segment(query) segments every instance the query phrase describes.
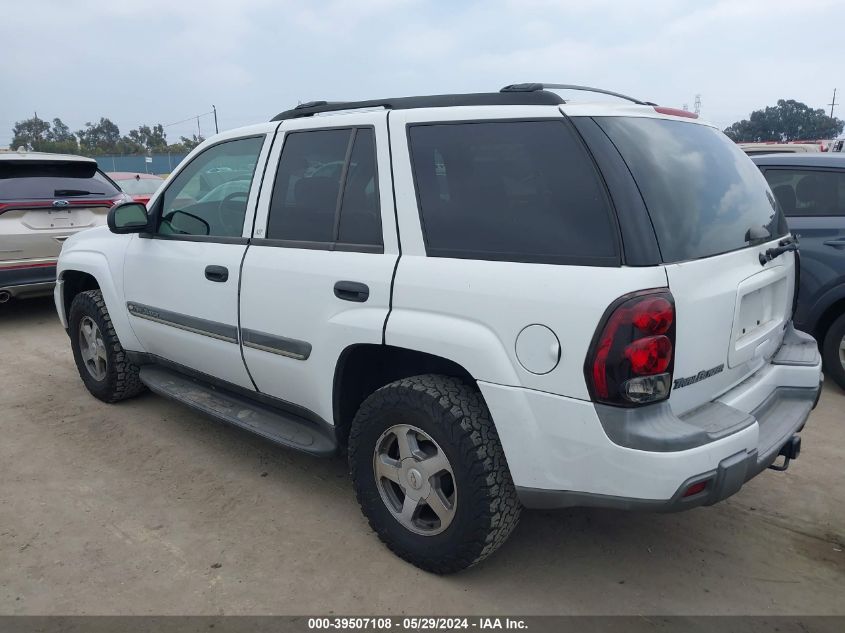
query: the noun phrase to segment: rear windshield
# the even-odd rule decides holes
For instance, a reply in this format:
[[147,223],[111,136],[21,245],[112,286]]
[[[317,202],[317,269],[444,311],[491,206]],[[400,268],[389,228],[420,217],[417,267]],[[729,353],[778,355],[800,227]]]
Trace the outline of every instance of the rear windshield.
[[151,194],[157,190],[164,180],[148,178],[142,178],[138,179],[133,178],[117,180],[117,183],[125,193],[134,195]]
[[90,169],[83,173],[77,168],[65,165],[49,165],[42,164],[6,166],[6,169],[0,162],[0,200],[50,199],[61,198],[112,197],[120,192],[101,172],[91,173]]
[[655,118],[601,117],[596,120],[619,150],[636,180],[650,214],[664,262],[674,262],[702,258],[731,251],[784,235],[787,231],[785,219],[767,183],[755,165],[738,146],[717,130],[704,125]]

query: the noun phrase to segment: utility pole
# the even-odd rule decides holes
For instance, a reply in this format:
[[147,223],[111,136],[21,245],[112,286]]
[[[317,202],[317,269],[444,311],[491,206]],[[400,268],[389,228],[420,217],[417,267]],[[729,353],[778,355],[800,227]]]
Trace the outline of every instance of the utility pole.
[[196,116],[196,117],[198,132],[198,138],[201,138],[202,135],[201,134],[200,124],[199,115]]
[[833,118],[834,106],[837,105],[836,100],[836,94],[837,90],[838,89],[834,88],[832,102],[828,104],[831,108],[830,113],[830,117]]
[[215,133],[218,134],[219,132],[217,116],[216,105],[212,105],[214,117],[215,129]]
[[696,115],[700,115],[701,105],[701,97],[700,93],[695,95],[694,108],[694,112]]

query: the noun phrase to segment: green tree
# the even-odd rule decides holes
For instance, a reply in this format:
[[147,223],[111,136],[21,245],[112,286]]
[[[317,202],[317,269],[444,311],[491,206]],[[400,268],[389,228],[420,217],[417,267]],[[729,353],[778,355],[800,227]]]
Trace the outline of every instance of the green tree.
[[180,142],[166,146],[168,151],[175,153],[185,153],[189,152],[206,139],[204,137],[193,134],[190,138],[183,136],[180,137]]
[[30,151],[36,151],[62,153],[78,153],[78,146],[76,138],[70,131],[67,125],[58,118],[53,119],[52,125],[47,121],[41,119],[36,116],[16,123],[13,128],[13,139],[9,147],[15,149],[22,146]]
[[13,138],[10,144],[10,149],[16,149],[21,146],[30,151],[44,151],[42,148],[47,141],[47,135],[50,130],[50,123],[35,116],[31,118],[16,122],[13,128]]
[[742,142],[816,140],[836,138],[845,129],[845,122],[837,118],[826,115],[823,109],[813,109],[801,102],[780,99],[775,106],[769,106],[764,109],[752,112],[749,118],[734,123],[723,131],[733,141]]
[[51,129],[47,133],[47,140],[50,146],[49,151],[60,153],[67,153],[74,154],[78,153],[79,148],[76,136],[72,133],[67,125],[59,118],[54,118]]
[[121,139],[121,145],[123,153],[163,152],[166,151],[168,146],[163,126],[159,123],[151,127],[146,125],[142,125],[131,131]]
[[119,144],[121,140],[120,133],[118,126],[106,118],[101,117],[98,123],[86,122],[85,128],[76,132],[79,142],[80,150],[87,155],[93,155],[113,153],[119,153]]

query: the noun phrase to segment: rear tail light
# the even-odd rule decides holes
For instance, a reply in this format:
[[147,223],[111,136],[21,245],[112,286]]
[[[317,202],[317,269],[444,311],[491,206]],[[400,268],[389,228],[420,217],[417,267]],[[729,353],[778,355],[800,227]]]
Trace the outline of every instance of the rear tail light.
[[673,296],[666,288],[636,292],[619,298],[607,309],[590,347],[585,364],[585,374],[592,401],[627,407],[659,401],[668,398],[672,380],[675,340],[675,312]]

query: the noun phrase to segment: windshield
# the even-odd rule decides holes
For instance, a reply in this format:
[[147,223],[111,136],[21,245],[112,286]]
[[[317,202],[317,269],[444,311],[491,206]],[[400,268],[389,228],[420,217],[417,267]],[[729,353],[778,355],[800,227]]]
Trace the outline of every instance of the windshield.
[[152,194],[159,188],[163,181],[162,179],[152,178],[142,178],[138,179],[133,178],[117,180],[117,183],[125,193],[134,195],[145,194]]
[[787,230],[785,219],[762,174],[744,152],[719,131],[705,125],[653,118],[617,117],[601,117],[596,119],[621,153],[637,183],[650,214],[664,262],[675,262],[711,256],[743,248],[751,244],[785,235]]

